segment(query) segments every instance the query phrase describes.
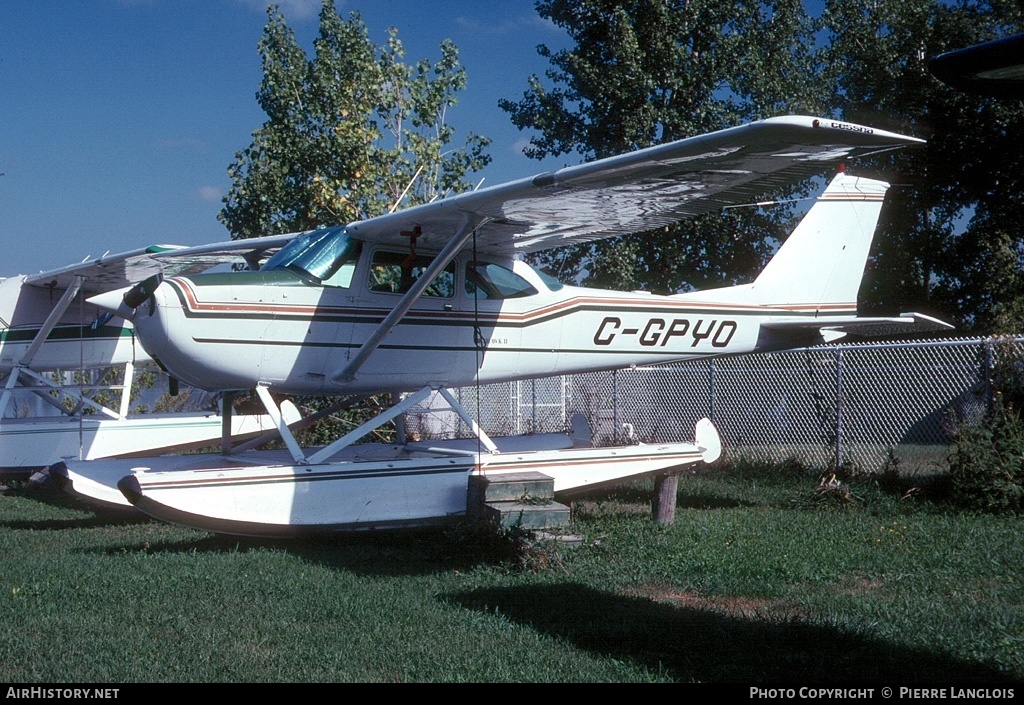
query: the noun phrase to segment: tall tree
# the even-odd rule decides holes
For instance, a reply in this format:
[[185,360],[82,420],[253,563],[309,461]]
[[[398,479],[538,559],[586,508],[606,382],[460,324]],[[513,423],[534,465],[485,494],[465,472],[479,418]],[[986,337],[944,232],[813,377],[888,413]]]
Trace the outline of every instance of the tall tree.
[[487,165],[491,158],[484,152],[490,140],[471,134],[460,149],[453,146],[454,132],[447,115],[466,85],[466,73],[459,61],[456,45],[446,40],[440,44],[441,59],[433,64],[425,59],[411,66],[404,62],[405,50],[394,29],[390,30],[385,48],[373,44],[359,15],[352,12],[347,20],[338,15],[333,0],[323,0],[313,60],[308,59],[276,6],[268,7],[268,20],[259,44],[264,76],[256,96],[268,119],[254,134],[252,144],[237,155],[229,170],[233,183],[218,217],[236,238],[300,231],[381,214],[404,197],[405,204],[423,203],[445,192],[468,189],[467,175]]
[[867,311],[920,310],[953,320],[962,328],[979,332],[1020,331],[1024,301],[1024,277],[1021,273],[1024,234],[1018,226],[1024,219],[1024,152],[1019,146],[1024,135],[1024,110],[1021,102],[969,95],[944,86],[927,72],[927,60],[939,54],[1024,30],[1019,4],[984,0],[828,0],[823,16],[826,44],[823,54],[835,98],[833,108],[849,120],[905,131],[929,139],[926,147],[879,157],[874,165],[895,176],[880,226],[862,296]]
[[[812,45],[815,28],[798,0],[538,0],[538,13],[568,31],[573,47],[556,53],[543,46],[538,51],[549,60],[548,85],[533,75],[521,100],[500,103],[518,127],[538,131],[526,153],[537,158],[575,152],[586,158],[598,158],[719,129],[784,112],[819,112],[825,101],[808,77],[817,71]],[[541,257],[539,264],[582,279],[586,284],[621,289],[645,288],[664,293],[726,285],[750,279],[773,249],[790,215],[787,209],[761,210],[753,208],[733,210],[730,215],[709,214],[657,232],[619,238]],[[678,477],[672,473],[657,478],[652,506],[655,521],[673,522]]]
[[[254,133],[251,145],[238,154],[228,170],[233,182],[218,217],[235,239],[302,231],[379,215],[402,200],[404,206],[426,202],[441,194],[468,189],[467,175],[486,166],[491,158],[484,152],[490,140],[470,134],[461,148],[455,147],[448,113],[466,86],[466,72],[459,62],[457,48],[450,40],[440,43],[441,58],[435,64],[423,59],[414,65],[404,63],[405,50],[394,29],[389,30],[386,47],[373,44],[359,15],[353,12],[346,20],[337,14],[333,0],[323,0],[312,61],[307,57],[279,10],[271,5],[259,47],[264,74],[256,97],[268,118]],[[372,414],[386,399],[374,398],[360,403],[363,407],[331,416],[303,432],[303,442],[312,445],[328,442]],[[330,402],[322,399],[300,400],[310,412],[325,409]]]
[[[927,148],[889,153],[855,167],[893,182],[862,290],[862,309],[873,314],[918,310],[953,319],[962,328],[983,332],[1019,330],[1018,312],[1024,309],[1024,244],[1022,191],[1024,120],[1021,102],[962,94],[941,84],[927,72],[927,61],[937,54],[1024,30],[1020,4],[996,0],[827,0],[820,18],[811,18],[800,0],[540,0],[537,12],[567,31],[571,47],[561,51],[539,48],[551,65],[544,78],[532,76],[521,100],[501,103],[518,127],[536,131],[526,154],[537,157],[573,153],[591,159],[782,113],[818,113],[929,138]],[[661,233],[547,254],[540,263],[594,285],[625,289],[642,287],[665,292],[727,284],[752,278],[786,230],[786,210],[748,210],[703,216]]]
[[[540,0],[536,11],[567,31],[573,46],[557,52],[541,45],[539,52],[551,62],[545,81],[533,75],[521,100],[500,102],[518,128],[536,130],[526,154],[537,158],[574,152],[585,158],[598,158],[722,128],[784,112],[818,112],[825,99],[807,77],[817,71],[812,46],[814,26],[798,0]],[[645,237],[632,236],[542,257],[541,263],[594,285],[626,289],[642,286],[664,292],[728,284],[749,278],[770,254],[789,212],[735,209],[729,216],[708,215]]]

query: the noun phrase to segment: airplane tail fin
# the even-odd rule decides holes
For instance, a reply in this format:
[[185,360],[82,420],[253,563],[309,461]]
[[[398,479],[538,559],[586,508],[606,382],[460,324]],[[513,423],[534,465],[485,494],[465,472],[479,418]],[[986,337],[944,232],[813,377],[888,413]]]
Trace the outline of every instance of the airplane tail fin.
[[781,309],[792,313],[791,317],[778,317],[762,323],[762,336],[758,348],[787,347],[823,340],[833,340],[851,334],[871,337],[949,330],[952,326],[936,319],[916,313],[904,313],[897,317],[856,318],[858,294],[871,244],[889,183],[840,173],[833,179],[757,278],[750,284],[680,295],[699,301],[711,301]]
[[794,312],[839,313],[855,314],[857,298],[868,254],[889,183],[841,173],[836,175],[753,283],[683,295],[688,298],[791,308]]
[[889,184],[881,181],[852,176],[840,171],[748,289],[748,302],[764,305],[814,307],[820,313],[855,312],[858,293],[874,233]]
[[820,304],[822,308],[834,310],[838,307],[857,309],[857,296],[872,240],[889,183],[839,172],[768,263],[751,286],[751,292],[760,304]]

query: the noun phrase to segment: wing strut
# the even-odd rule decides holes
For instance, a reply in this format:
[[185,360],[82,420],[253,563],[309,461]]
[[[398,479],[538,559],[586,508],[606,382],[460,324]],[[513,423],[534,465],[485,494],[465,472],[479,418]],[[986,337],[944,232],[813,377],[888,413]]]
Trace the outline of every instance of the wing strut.
[[75,277],[73,283],[67,288],[59,301],[44,323],[20,362],[20,366],[27,367],[31,365],[32,360],[50,333],[64,314],[81,288],[83,281],[82,277]]
[[[297,441],[288,428],[288,422],[281,410],[273,399],[268,388],[261,385],[256,387],[255,391],[277,427],[280,436],[296,464],[306,464],[306,457]],[[222,439],[222,450],[226,445],[224,439]]]
[[17,366],[11,371],[3,391],[0,395],[0,414],[6,407],[18,380],[20,374],[28,374],[32,360],[66,311],[81,288],[83,281],[82,277],[76,276],[72,282],[64,292],[60,299],[45,321]]
[[342,370],[331,375],[331,382],[342,385],[351,382],[360,368],[411,308],[420,295],[431,285],[444,269],[455,257],[472,235],[475,228],[481,224],[482,220],[471,219],[468,214],[464,214],[459,229],[451,239],[393,309],[383,320]]

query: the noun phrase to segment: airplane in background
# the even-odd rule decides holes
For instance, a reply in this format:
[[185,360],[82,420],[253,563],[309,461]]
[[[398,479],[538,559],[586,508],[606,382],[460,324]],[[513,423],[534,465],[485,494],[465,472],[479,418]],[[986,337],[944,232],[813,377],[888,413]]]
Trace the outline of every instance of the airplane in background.
[[[12,478],[24,477],[66,458],[91,459],[138,454],[153,454],[217,444],[224,432],[221,414],[209,412],[131,414],[131,391],[136,367],[156,367],[137,339],[129,322],[107,316],[84,300],[87,296],[137,280],[150,255],[175,248],[156,246],[120,255],[115,265],[102,258],[59,270],[0,279],[0,475]],[[275,430],[265,414],[233,416],[231,432],[245,437]],[[206,270],[213,262],[184,264],[183,273],[195,265]]]
[[[921,144],[914,138],[830,119],[794,116],[765,120],[491,187],[338,227],[152,255],[152,263],[187,261],[189,257],[234,254],[248,261],[249,271],[198,274],[157,272],[136,285],[93,296],[88,302],[131,321],[146,351],[173,376],[195,387],[226,393],[254,390],[278,425],[286,450],[126,461],[66,462],[53,470],[70,490],[80,494],[121,492],[124,501],[159,519],[216,532],[255,535],[291,535],[314,531],[392,527],[449,520],[467,515],[467,478],[537,471],[554,479],[555,492],[573,493],[701,461],[712,462],[721,450],[717,432],[707,419],[697,423],[694,442],[592,448],[565,437],[491,439],[448,389],[480,384],[799,347],[848,335],[885,335],[946,329],[947,324],[919,314],[859,319],[855,300],[888,183],[839,172],[753,283],[673,295],[604,291],[562,284],[529,266],[520,255],[655,228],[726,206],[748,204],[768,190],[815,176],[840,163],[879,151]],[[387,411],[323,448],[303,449],[289,433],[273,395],[355,395],[381,392],[405,396]],[[454,442],[406,439],[389,446],[356,443],[361,437],[439,394],[476,437]]]
[[929,60],[928,67],[933,76],[952,88],[976,95],[1016,100],[1024,99],[1024,32],[988,42],[944,53]]

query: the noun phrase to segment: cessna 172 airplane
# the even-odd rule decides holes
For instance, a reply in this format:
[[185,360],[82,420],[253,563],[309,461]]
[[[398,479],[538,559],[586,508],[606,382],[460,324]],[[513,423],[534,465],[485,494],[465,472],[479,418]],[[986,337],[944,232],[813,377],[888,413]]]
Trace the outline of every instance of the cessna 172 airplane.
[[[21,477],[67,458],[90,459],[183,449],[216,443],[223,434],[221,415],[207,412],[130,414],[131,389],[136,365],[155,365],[136,338],[130,323],[116,318],[95,326],[101,311],[83,301],[86,296],[107,290],[103,258],[53,272],[0,279],[0,475]],[[275,430],[266,414],[232,416],[232,433],[244,436]],[[165,247],[123,254],[116,265],[122,271]],[[116,409],[97,401],[99,392],[120,392]],[[115,383],[104,383],[101,373],[121,368]]]
[[[538,471],[553,478],[556,492],[568,493],[718,457],[721,441],[708,420],[697,423],[695,443],[646,444],[614,448],[577,447],[568,439],[490,439],[447,390],[453,387],[797,347],[850,334],[883,334],[941,329],[947,325],[917,313],[883,318],[857,318],[856,298],[887,183],[839,172],[755,281],[745,285],[668,296],[595,290],[558,283],[521,261],[520,254],[655,228],[725,206],[749,203],[766,191],[816,175],[854,157],[922,142],[918,139],[819,117],[784,117],[757,122],[456,196],[359,222],[292,235],[226,243],[151,255],[151,264],[187,261],[189,257],[233,253],[246,257],[250,271],[175,275],[158,272],[140,283],[90,298],[88,302],[130,320],[147,352],[174,376],[198,388],[228,392],[254,389],[274,418],[281,418],[271,393],[326,395],[390,392],[410,394],[386,412],[322,449],[305,449],[282,427],[287,450],[125,461],[68,462],[54,470],[72,491],[113,499],[115,485],[125,501],[160,519],[217,532],[262,535],[428,523],[466,515],[468,476]],[[437,391],[477,435],[468,441],[353,444],[367,432],[405,413]]]

